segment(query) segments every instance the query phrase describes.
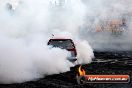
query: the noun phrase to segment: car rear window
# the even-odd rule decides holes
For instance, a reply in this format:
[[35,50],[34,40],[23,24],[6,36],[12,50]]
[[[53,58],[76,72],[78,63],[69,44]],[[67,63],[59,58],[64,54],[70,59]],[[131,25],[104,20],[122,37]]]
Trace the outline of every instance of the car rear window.
[[68,39],[64,40],[58,40],[60,39],[56,40],[58,39],[53,40],[55,39],[52,40],[52,38],[49,42],[49,45],[52,45],[53,47],[57,47],[65,49],[73,49],[74,48],[74,44],[73,44],[72,40]]

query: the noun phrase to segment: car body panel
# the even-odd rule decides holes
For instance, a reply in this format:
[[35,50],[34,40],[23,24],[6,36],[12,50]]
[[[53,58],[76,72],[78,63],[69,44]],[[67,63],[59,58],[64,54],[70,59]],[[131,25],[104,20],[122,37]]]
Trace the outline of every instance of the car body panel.
[[71,62],[75,62],[77,59],[77,53],[75,45],[72,39],[67,39],[57,38],[53,38],[55,39],[51,39],[48,41],[48,45],[52,45],[54,47],[58,47],[62,49],[64,49],[70,52],[71,54],[71,56],[66,59],[69,60]]

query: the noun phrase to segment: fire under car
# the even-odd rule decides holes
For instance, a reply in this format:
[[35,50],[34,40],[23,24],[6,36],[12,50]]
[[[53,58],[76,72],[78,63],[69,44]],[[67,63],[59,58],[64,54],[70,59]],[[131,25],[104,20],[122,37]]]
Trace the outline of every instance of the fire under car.
[[53,38],[55,39],[51,39],[48,41],[48,45],[50,45],[54,47],[58,47],[62,49],[65,49],[71,53],[71,56],[66,58],[68,59],[66,60],[68,60],[73,63],[76,63],[77,61],[77,53],[75,45],[72,39],[59,39]]

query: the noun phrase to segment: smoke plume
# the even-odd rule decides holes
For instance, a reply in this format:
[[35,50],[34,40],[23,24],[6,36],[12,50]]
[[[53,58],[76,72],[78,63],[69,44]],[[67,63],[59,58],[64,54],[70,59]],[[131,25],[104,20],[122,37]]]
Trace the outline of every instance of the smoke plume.
[[75,42],[78,54],[78,63],[83,64],[91,62],[91,58],[94,57],[93,52],[87,41],[79,38],[79,30],[84,21],[83,21],[86,14],[86,8],[84,4],[83,4],[81,0],[1,0],[0,3],[0,58],[0,83],[8,84],[11,83],[19,83],[23,82],[37,79],[45,76],[46,75],[57,74],[71,70],[69,69],[75,65],[66,59],[70,55],[68,51],[58,48],[52,48],[51,46],[47,46],[47,43],[50,38],[52,38],[52,35],[55,35],[55,37],[68,38],[72,38]]

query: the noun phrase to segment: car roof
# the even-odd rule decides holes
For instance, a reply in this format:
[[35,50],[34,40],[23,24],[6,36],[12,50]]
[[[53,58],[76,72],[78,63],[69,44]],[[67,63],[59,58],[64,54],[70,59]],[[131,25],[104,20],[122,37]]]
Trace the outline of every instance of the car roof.
[[71,40],[73,39],[69,39],[61,38],[53,38],[49,40]]

